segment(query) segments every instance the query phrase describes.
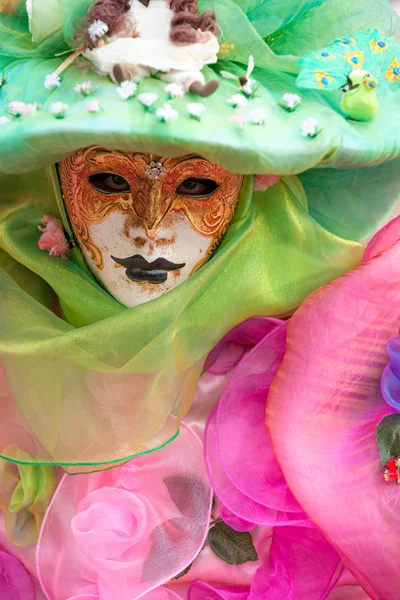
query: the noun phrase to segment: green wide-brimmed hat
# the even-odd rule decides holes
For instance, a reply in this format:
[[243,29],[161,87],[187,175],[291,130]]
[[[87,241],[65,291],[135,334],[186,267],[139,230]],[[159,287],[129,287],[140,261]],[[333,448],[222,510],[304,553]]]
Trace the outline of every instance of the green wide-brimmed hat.
[[[389,52],[395,53],[398,19],[385,0],[333,0],[199,0],[200,10],[214,9],[220,30],[220,59],[203,70],[206,80],[219,79],[218,91],[204,99],[190,93],[171,99],[165,83],[154,77],[141,80],[123,100],[110,76],[99,75],[89,61],[73,63],[57,78],[57,69],[74,50],[75,23],[86,15],[89,0],[34,0],[26,5],[18,0],[0,0],[0,354],[6,376],[0,378],[0,404],[5,401],[4,419],[0,420],[0,456],[15,462],[15,445],[32,464],[59,464],[75,471],[113,466],[137,454],[152,451],[172,440],[191,405],[207,354],[231,328],[253,316],[288,317],[312,291],[359,265],[363,252],[362,242],[390,213],[398,197],[400,141],[397,81],[378,95],[379,111],[370,122],[351,121],[341,108],[341,91],[298,87],[303,60],[314,60],[337,40],[352,39],[371,28],[371,41],[387,43]],[[81,147],[94,146],[172,156],[195,153],[245,176],[237,212],[217,251],[204,267],[170,292],[146,304],[128,310],[104,290],[88,270],[78,247],[65,260],[38,249],[39,225],[44,212],[61,218],[67,232],[71,234],[54,165]],[[281,175],[281,180],[265,192],[253,192],[253,175]],[[251,92],[243,90],[239,80],[254,60]],[[168,103],[175,119],[164,118],[157,109]],[[153,94],[154,106],[146,106],[142,94]],[[188,107],[192,103],[205,105],[199,112]]]

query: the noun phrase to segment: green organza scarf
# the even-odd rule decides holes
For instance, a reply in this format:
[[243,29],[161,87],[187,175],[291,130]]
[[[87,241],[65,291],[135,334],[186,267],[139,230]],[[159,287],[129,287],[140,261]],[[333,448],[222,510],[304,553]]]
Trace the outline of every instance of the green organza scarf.
[[235,218],[217,251],[207,265],[181,285],[158,299],[132,309],[125,308],[103,290],[87,271],[77,249],[68,261],[50,255],[38,248],[39,231],[37,227],[43,214],[42,202],[50,214],[59,215],[55,193],[44,195],[46,174],[3,179],[3,212],[0,216],[0,351],[4,372],[0,389],[1,441],[0,455],[9,460],[16,460],[5,450],[9,444],[17,444],[20,451],[29,456],[24,462],[61,465],[73,472],[114,464],[140,453],[151,451],[171,440],[177,433],[180,421],[190,408],[207,354],[231,328],[252,316],[289,316],[312,291],[356,266],[362,256],[363,246],[339,238],[325,230],[309,215],[304,190],[297,177],[287,177],[264,193],[253,194],[253,177],[246,177]]

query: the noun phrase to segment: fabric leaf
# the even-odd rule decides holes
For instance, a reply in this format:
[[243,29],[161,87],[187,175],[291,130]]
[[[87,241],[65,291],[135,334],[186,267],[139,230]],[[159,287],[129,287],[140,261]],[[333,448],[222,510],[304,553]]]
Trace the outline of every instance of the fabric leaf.
[[239,532],[234,530],[223,522],[218,522],[210,531],[208,537],[208,543],[215,554],[225,562],[231,565],[237,565],[249,562],[255,562],[259,560],[250,532]]
[[385,466],[391,457],[396,457],[400,456],[400,415],[398,412],[393,414],[389,415],[382,420],[377,427],[377,440],[379,453],[382,467]]
[[193,565],[193,563],[189,564],[184,570],[175,577],[174,576],[173,580],[177,580],[183,577],[188,574],[191,569]]
[[187,477],[183,476],[170,476],[163,479],[166,485],[171,498],[177,507],[184,516],[189,518],[197,516],[204,513],[204,507],[199,505],[199,498],[204,499],[206,496],[203,482],[196,476]]

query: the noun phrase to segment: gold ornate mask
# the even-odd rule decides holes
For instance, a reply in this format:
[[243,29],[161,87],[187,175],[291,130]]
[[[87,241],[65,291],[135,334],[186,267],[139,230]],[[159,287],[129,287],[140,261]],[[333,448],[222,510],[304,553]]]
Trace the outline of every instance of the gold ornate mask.
[[206,263],[215,250],[233,218],[244,177],[232,173],[196,155],[173,158],[162,158],[147,154],[112,151],[98,146],[77,151],[59,164],[61,182],[67,213],[88,265],[96,277],[109,292],[124,305],[132,307],[156,298],[181,283]]

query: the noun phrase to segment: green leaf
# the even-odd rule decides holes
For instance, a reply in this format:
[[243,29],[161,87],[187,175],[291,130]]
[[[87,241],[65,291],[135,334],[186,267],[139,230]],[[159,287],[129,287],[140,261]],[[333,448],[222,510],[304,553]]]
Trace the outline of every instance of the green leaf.
[[259,558],[255,549],[250,532],[238,532],[234,530],[222,521],[216,524],[209,532],[208,537],[208,543],[215,554],[225,562],[231,565],[237,565],[249,562],[256,562]]
[[390,458],[400,456],[400,413],[395,413],[390,415],[389,415],[382,420],[377,427],[377,440],[381,463],[381,468],[386,465]]
[[173,580],[177,580],[183,577],[187,574],[188,574],[191,569],[193,565],[193,562],[187,567],[179,574],[175,577],[174,576]]

